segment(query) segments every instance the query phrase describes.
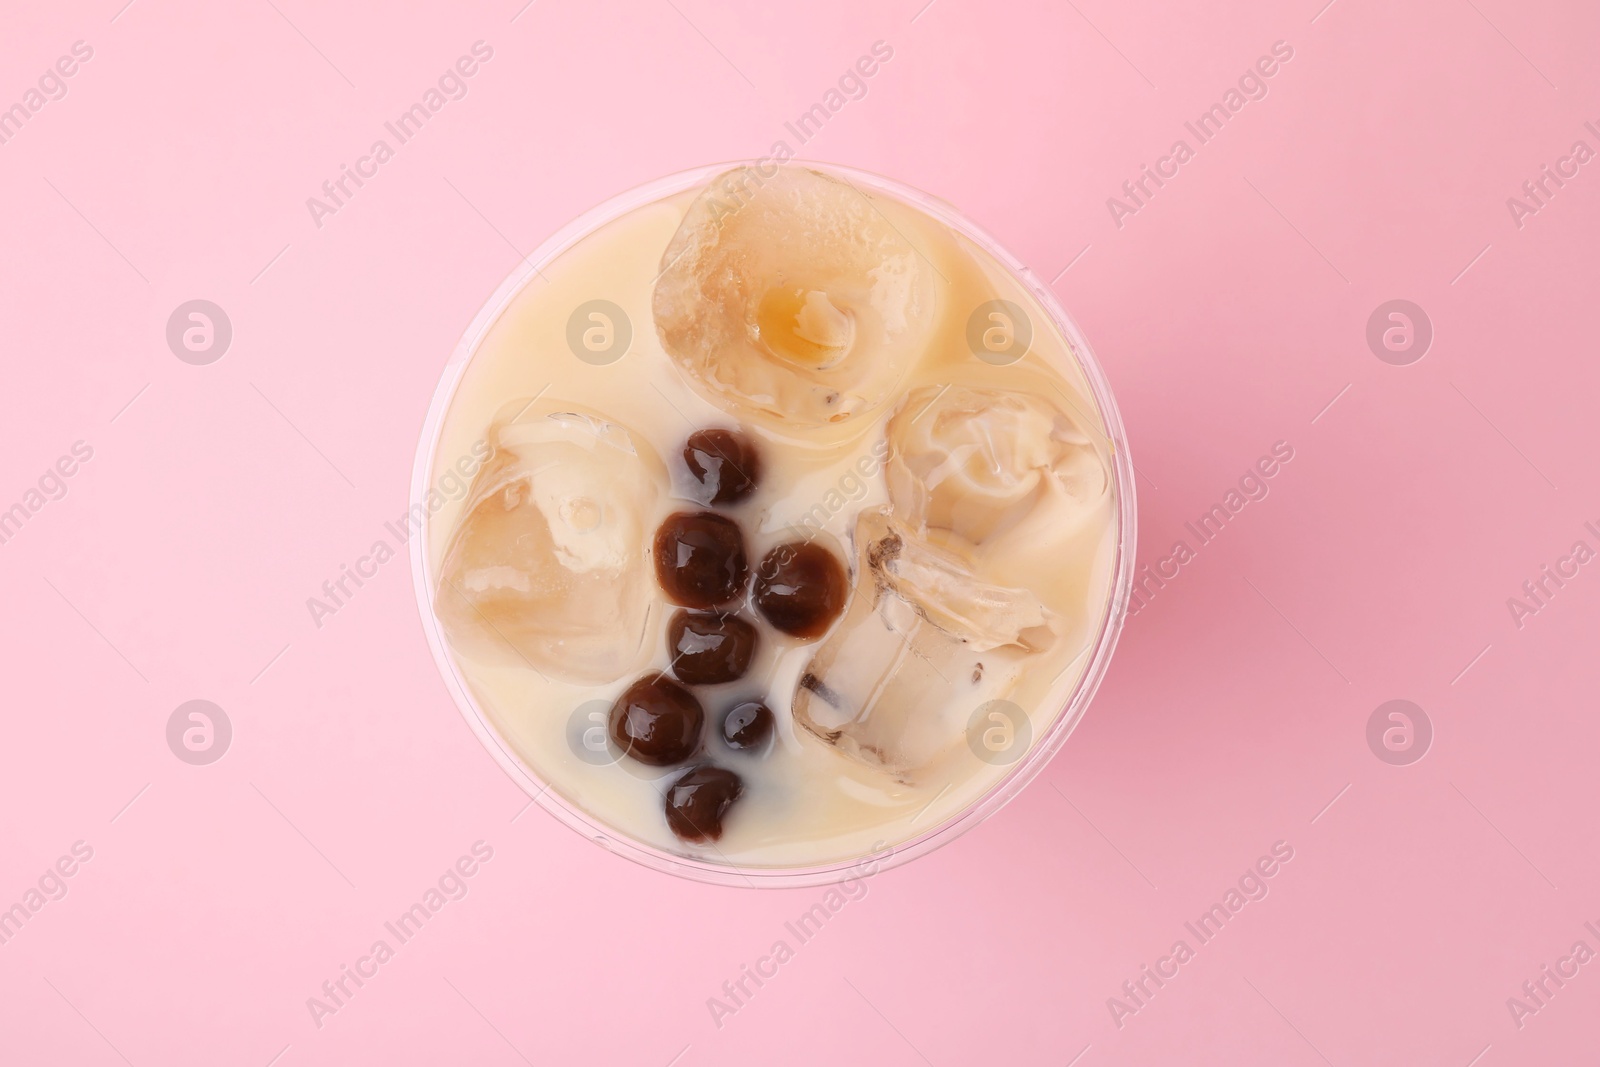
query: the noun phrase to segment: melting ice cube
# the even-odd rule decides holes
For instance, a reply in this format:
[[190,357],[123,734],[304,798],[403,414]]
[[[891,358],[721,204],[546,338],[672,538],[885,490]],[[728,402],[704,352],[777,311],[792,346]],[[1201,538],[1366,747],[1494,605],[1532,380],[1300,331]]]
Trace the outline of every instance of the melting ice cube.
[[791,164],[764,175],[760,168],[738,168],[714,179],[689,209],[665,252],[653,299],[654,318],[664,347],[700,392],[728,411],[775,429],[810,429],[848,421],[865,425],[864,416],[887,404],[911,363],[929,344],[936,310],[933,266],[888,219],[868,193],[839,178]]
[[1092,438],[1050,398],[1032,393],[956,385],[912,390],[886,426],[890,452],[885,472],[893,513],[926,537],[949,535],[989,556],[1056,545],[1087,518],[1111,489],[1107,467]]
[[646,566],[646,520],[665,478],[660,462],[625,429],[586,413],[547,410],[497,423],[490,430],[491,456],[473,483],[464,511],[444,556],[435,607],[457,652],[493,662],[525,663],[548,677],[591,684],[610,682],[639,667],[655,590]]
[[1030,658],[1055,644],[1061,621],[1028,590],[1003,587],[978,579],[962,556],[919,539],[910,528],[880,509],[862,513],[855,534],[858,559],[856,586],[847,615],[818,649],[803,675],[792,706],[796,723],[849,756],[912,783],[962,744],[969,720],[980,706],[1007,695]]

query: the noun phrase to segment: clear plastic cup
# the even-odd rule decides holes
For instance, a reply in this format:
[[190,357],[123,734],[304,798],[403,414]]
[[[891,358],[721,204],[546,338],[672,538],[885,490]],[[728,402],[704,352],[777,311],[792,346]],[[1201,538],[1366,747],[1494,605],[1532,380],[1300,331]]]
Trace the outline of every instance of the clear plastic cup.
[[[922,833],[875,849],[870,855],[809,866],[747,867],[684,856],[633,839],[568,802],[516,753],[474,698],[431,606],[437,579],[428,557],[431,530],[426,529],[409,539],[413,579],[422,624],[443,679],[465,721],[504,770],[541,807],[564,824],[613,853],[653,869],[706,883],[763,888],[791,888],[822,885],[898,866],[946,844],[999,811],[1037,775],[1063,745],[1084,714],[1107,669],[1130,602],[1135,554],[1135,478],[1121,418],[1106,378],[1083,335],[1046,285],[988,234],[941,199],[876,174],[834,164],[797,161],[908,203],[970,240],[1004,266],[1032,294],[1067,341],[1086,379],[1105,428],[1109,447],[1117,523],[1110,592],[1084,670],[1062,710],[1004,776],[970,805]],[[423,426],[412,478],[410,504],[423,504],[431,483],[442,426],[463,373],[491,327],[535,274],[598,228],[635,209],[703,185],[734,166],[773,165],[761,159],[709,165],[659,178],[609,199],[561,228],[518,264],[476,315],[446,364]]]

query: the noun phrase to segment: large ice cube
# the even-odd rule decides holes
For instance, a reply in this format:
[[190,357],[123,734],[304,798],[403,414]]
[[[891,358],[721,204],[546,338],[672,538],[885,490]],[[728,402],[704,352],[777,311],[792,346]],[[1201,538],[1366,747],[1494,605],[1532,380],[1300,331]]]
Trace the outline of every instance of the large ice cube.
[[953,538],[990,558],[1058,545],[1095,510],[1111,487],[1106,462],[1092,437],[1048,396],[997,389],[952,385],[911,390],[887,424],[889,452],[885,473],[893,514],[936,542]]
[[492,454],[474,481],[464,511],[444,556],[435,607],[457,652],[493,662],[525,663],[547,677],[594,684],[610,682],[641,666],[647,625],[655,598],[646,558],[647,520],[666,477],[660,462],[635,435],[596,416],[578,411],[538,409],[495,424],[489,432]]
[[764,174],[760,168],[740,167],[713,180],[689,209],[665,252],[653,299],[654,318],[662,344],[700,393],[729,412],[776,429],[806,429],[862,419],[889,401],[911,364],[927,345],[935,314],[935,273],[930,263],[889,220],[871,194],[842,179],[790,164]]
[[907,782],[914,782],[962,745],[969,721],[980,706],[1009,694],[1026,662],[1056,641],[1060,620],[1027,590],[1002,587],[976,578],[960,555],[923,542],[906,526],[879,509],[862,513],[855,533],[858,561],[855,592],[845,617],[817,651],[802,676],[792,707],[796,723],[849,756]]

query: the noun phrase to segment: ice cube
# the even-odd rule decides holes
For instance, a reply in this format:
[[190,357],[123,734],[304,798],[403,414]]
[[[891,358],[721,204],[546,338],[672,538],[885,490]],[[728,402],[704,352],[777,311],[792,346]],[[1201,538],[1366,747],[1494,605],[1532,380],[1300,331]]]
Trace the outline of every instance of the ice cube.
[[977,578],[961,556],[925,542],[881,508],[862,513],[855,534],[858,564],[854,594],[846,616],[818,649],[802,675],[792,706],[796,723],[849,756],[907,783],[916,783],[962,746],[970,720],[978,708],[1009,693],[1027,662],[1056,642],[1060,620],[1029,591],[999,586]]
[[855,422],[886,404],[933,332],[936,275],[930,263],[889,220],[871,195],[845,180],[791,164],[765,173],[759,168],[740,167],[713,180],[689,209],[665,252],[652,303],[661,343],[699,392],[726,410],[779,431]]
[[936,542],[953,539],[990,557],[1059,544],[1093,512],[1111,488],[1107,465],[1093,438],[1047,395],[958,385],[912,390],[887,423],[890,450],[885,473],[893,514]]
[[495,424],[488,435],[492,453],[474,481],[461,518],[444,555],[435,608],[457,652],[491,662],[525,663],[547,677],[592,684],[611,682],[642,665],[645,632],[656,599],[646,557],[647,520],[666,478],[660,461],[628,430],[580,411],[538,409]]

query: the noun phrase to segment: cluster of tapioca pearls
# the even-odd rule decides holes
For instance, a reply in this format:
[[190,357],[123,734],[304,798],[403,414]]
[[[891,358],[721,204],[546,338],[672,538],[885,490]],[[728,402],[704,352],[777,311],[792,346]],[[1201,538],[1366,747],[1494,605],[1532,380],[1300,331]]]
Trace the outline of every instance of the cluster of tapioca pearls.
[[[668,624],[669,673],[650,673],[638,679],[614,702],[608,721],[610,738],[627,756],[654,767],[697,763],[672,782],[665,794],[667,824],[679,838],[693,843],[719,839],[725,814],[743,792],[743,779],[734,771],[705,760],[706,711],[691,687],[721,685],[744,676],[762,639],[757,625],[739,613],[746,600],[760,619],[787,636],[810,641],[824,634],[843,610],[850,590],[843,562],[826,549],[811,542],[788,542],[769,551],[751,576],[742,527],[736,519],[716,510],[674,512],[657,529],[652,547],[656,576],[666,598],[680,607]],[[726,508],[744,502],[757,488],[761,474],[761,454],[745,435],[721,428],[693,432],[681,453],[698,501],[711,508]],[[728,749],[757,758],[767,750],[774,730],[774,714],[763,702],[746,699],[720,712],[716,729]]]

